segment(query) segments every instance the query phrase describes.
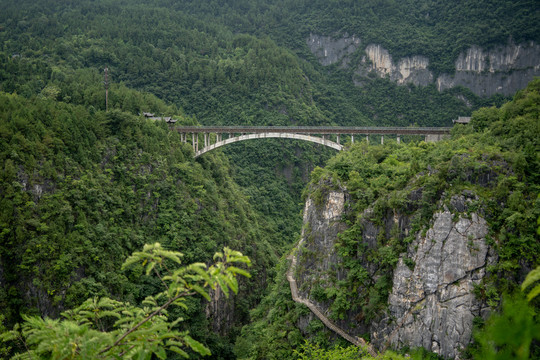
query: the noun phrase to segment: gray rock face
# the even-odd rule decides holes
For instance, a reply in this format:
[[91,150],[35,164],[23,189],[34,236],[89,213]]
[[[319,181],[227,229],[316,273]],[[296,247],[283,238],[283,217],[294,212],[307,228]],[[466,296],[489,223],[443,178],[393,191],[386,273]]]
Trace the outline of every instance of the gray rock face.
[[[347,228],[341,220],[346,210],[345,204],[348,200],[348,194],[342,189],[330,190],[324,195],[322,204],[317,205],[311,197],[307,199],[304,210],[304,226],[302,232],[300,247],[297,259],[297,271],[295,276],[299,291],[299,296],[312,302],[323,315],[329,317],[331,303],[327,301],[321,302],[310,296],[312,288],[317,284],[325,288],[333,284],[329,274],[333,274],[332,279],[336,278],[341,281],[346,275],[341,264],[341,259],[336,252],[335,245],[339,233]],[[339,320],[332,319],[337,326],[345,331],[350,335],[358,335],[368,331],[368,326],[348,320],[354,318],[356,314],[350,312],[345,319]],[[304,332],[314,317],[311,313],[299,319],[297,326]]]
[[331,65],[340,62],[344,65],[347,65],[349,60],[349,56],[357,50],[360,45],[360,38],[353,36],[349,36],[345,34],[341,37],[337,38],[333,38],[329,36],[323,36],[312,34],[310,36],[307,40],[307,43],[312,53],[318,58],[320,63],[325,66]]
[[[509,43],[490,50],[485,50],[477,46],[473,46],[466,51],[460,54],[455,62],[455,75],[441,74],[436,80],[429,68],[429,61],[426,57],[417,55],[400,59],[395,63],[388,51],[378,44],[369,44],[364,50],[365,54],[355,73],[361,78],[372,72],[381,77],[387,77],[399,84],[411,83],[420,86],[426,86],[435,82],[439,91],[458,86],[465,86],[478,96],[491,96],[498,93],[508,96],[525,87],[536,76],[540,76],[540,45],[532,42],[519,44]],[[311,51],[323,66],[339,63],[343,66],[348,66],[350,56],[360,48],[361,43],[359,38],[345,34],[338,38],[311,34],[306,41]],[[356,85],[361,85],[363,81],[355,79]]]
[[206,304],[205,311],[207,319],[209,319],[213,331],[221,335],[226,335],[230,330],[232,324],[234,324],[236,316],[234,297],[226,297],[220,289],[212,290],[209,293],[211,300]]
[[[388,310],[372,323],[363,322],[363,315],[352,309],[347,312],[345,319],[336,321],[336,325],[352,336],[370,332],[373,345],[380,350],[390,347],[423,347],[446,358],[459,358],[461,349],[467,346],[472,339],[473,319],[478,316],[486,318],[490,310],[487,305],[476,299],[473,293],[474,286],[482,281],[487,266],[498,260],[484,239],[489,231],[486,221],[476,213],[466,214],[469,204],[479,199],[470,190],[450,199],[449,205],[457,215],[445,207],[433,216],[432,226],[423,235],[419,232],[415,239],[401,256],[393,274],[393,287],[388,299]],[[349,197],[345,189],[326,189],[318,202],[311,198],[306,201],[304,212],[304,224],[298,256],[296,279],[301,297],[309,299],[322,313],[329,317],[332,302],[311,298],[313,287],[318,286],[325,288],[346,277],[341,258],[334,249],[339,233],[347,228],[342,219],[346,213]],[[371,214],[369,209],[364,212],[361,238],[357,239],[371,249],[379,246],[377,240],[382,230],[389,234],[392,228],[399,232],[401,239],[410,232],[410,217],[389,211],[382,220],[382,227],[370,222]],[[375,280],[380,271],[378,264],[369,262],[366,258],[358,258],[371,277]],[[306,330],[313,316],[301,317],[297,324],[301,330]],[[421,198],[422,189],[410,193],[410,200]],[[357,296],[367,296],[359,288]]]
[[[301,285],[305,283],[310,283],[326,279],[331,268],[336,266],[340,261],[335,251],[334,246],[339,232],[345,229],[345,225],[340,221],[344,210],[345,198],[345,193],[342,191],[330,191],[325,198],[322,207],[318,207],[310,197],[306,202],[304,212],[304,227],[302,233],[302,240],[304,247],[299,251],[298,258],[298,266],[305,270],[299,274],[301,278],[297,279],[300,290],[300,295],[304,297],[308,297],[310,288]],[[313,299],[309,299],[315,302],[317,302]]]
[[371,44],[366,47],[365,51],[366,55],[362,58],[362,62],[357,71],[358,74],[365,75],[371,71],[373,71],[381,77],[389,76],[389,78],[399,84],[411,83],[418,85],[425,86],[433,82],[433,75],[428,69],[429,61],[426,57],[420,56],[413,56],[400,59],[397,64],[394,63],[391,56],[387,50],[376,44]]
[[[377,346],[382,347],[388,344],[398,348],[404,346],[417,347],[421,346],[446,358],[459,358],[460,350],[468,345],[471,341],[473,321],[474,317],[486,314],[486,306],[478,301],[472,292],[475,284],[479,283],[484,275],[486,265],[496,260],[485,241],[488,230],[486,221],[474,213],[468,218],[461,215],[455,223],[452,212],[445,210],[434,215],[434,222],[432,228],[428,230],[425,236],[418,235],[415,241],[410,244],[406,256],[416,262],[413,270],[404,263],[405,254],[402,255],[394,272],[392,292],[389,297],[388,317],[375,326],[372,336],[373,341]],[[389,318],[395,320],[385,325]],[[462,197],[453,201],[464,201]]]
[[530,42],[518,45],[511,43],[488,51],[476,46],[471,47],[465,53],[461,53],[455,63],[456,73],[452,76],[443,73],[437,80],[437,86],[439,91],[460,85],[470,88],[478,96],[489,96],[499,93],[508,96],[523,88],[536,76],[540,75],[540,45]]

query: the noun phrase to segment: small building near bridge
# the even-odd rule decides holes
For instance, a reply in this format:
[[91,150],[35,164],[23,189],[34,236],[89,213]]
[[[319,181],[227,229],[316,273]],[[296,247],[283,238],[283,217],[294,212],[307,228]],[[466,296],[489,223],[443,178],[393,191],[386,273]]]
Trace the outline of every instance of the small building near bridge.
[[466,124],[470,123],[471,119],[471,117],[463,117],[461,116],[454,120],[452,120],[454,124]]
[[164,121],[167,123],[176,123],[178,120],[171,117],[157,116],[155,116],[155,114],[147,112],[143,112],[142,115],[146,118],[152,120],[159,120]]

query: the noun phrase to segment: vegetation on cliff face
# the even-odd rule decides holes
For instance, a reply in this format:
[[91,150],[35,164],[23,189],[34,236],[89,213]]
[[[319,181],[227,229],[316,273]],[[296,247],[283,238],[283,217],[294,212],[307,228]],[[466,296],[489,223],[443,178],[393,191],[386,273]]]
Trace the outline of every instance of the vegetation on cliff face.
[[[474,208],[483,211],[491,229],[490,239],[499,256],[499,262],[490,270],[491,278],[478,292],[479,296],[493,298],[495,305],[500,293],[514,290],[524,270],[537,263],[540,250],[536,232],[536,220],[540,215],[540,207],[538,203],[540,167],[538,155],[540,151],[539,93],[540,81],[536,80],[525,90],[517,94],[513,101],[497,109],[483,109],[473,114],[471,126],[455,128],[451,140],[434,143],[399,144],[395,143],[375,147],[357,143],[349,151],[341,153],[329,161],[325,170],[314,172],[314,184],[322,177],[328,177],[345,186],[352,197],[352,210],[348,218],[349,229],[340,236],[338,251],[351,275],[358,274],[360,278],[350,278],[342,284],[337,284],[338,290],[331,292],[335,297],[344,292],[345,301],[339,303],[346,307],[333,307],[336,314],[355,306],[358,300],[356,291],[359,286],[375,292],[368,303],[358,304],[369,320],[386,304],[386,292],[392,288],[391,271],[407,245],[429,222],[434,211],[441,206],[439,199],[450,208],[451,195],[460,195],[465,189],[480,196]],[[412,220],[412,231],[409,236],[384,230],[380,234],[378,250],[368,253],[356,239],[363,230],[362,220],[365,215],[376,224],[383,225],[382,220],[387,214],[408,214]],[[356,268],[361,265],[354,259],[366,255],[371,262],[383,265],[381,281],[386,285],[369,284],[370,280],[365,278],[366,272]],[[420,190],[422,198],[414,200],[411,194]],[[381,291],[378,302],[374,300]]]
[[[351,197],[349,213],[344,220],[349,228],[341,233],[336,248],[348,273],[346,280],[338,281],[330,276],[322,288],[313,287],[312,297],[319,300],[332,302],[332,314],[337,320],[351,309],[363,314],[362,318],[368,323],[386,308],[388,294],[392,287],[392,272],[400,256],[418,232],[426,228],[434,212],[442,206],[451,207],[450,198],[468,191],[479,196],[469,211],[481,211],[490,225],[489,243],[495,248],[499,258],[498,262],[488,268],[488,274],[475,291],[476,296],[498,309],[502,295],[516,292],[528,271],[539,265],[540,253],[537,222],[540,217],[540,137],[540,79],[537,79],[501,108],[484,108],[474,113],[471,125],[455,127],[450,139],[436,143],[414,142],[408,144],[385,141],[384,147],[358,143],[332,158],[324,169],[317,168],[312,173],[311,195],[316,203],[322,178],[346,188]],[[297,331],[294,325],[278,311],[291,293],[283,289],[283,294],[272,294],[272,299],[265,299],[253,315],[255,323],[243,328],[243,337],[257,344],[267,338],[277,324],[282,324],[283,338]],[[382,226],[376,249],[369,250],[361,241],[363,216]],[[383,226],[382,219],[397,213],[407,214],[412,220],[412,229],[408,236]],[[374,283],[363,266],[360,257],[365,257],[380,268],[378,281]],[[537,317],[532,307],[528,307],[516,317],[524,316],[524,324],[532,324]],[[258,345],[252,348],[258,359],[278,351],[274,345],[268,344],[267,354]],[[290,356],[295,346],[287,341],[287,346],[280,350],[280,357]],[[314,336],[315,341],[327,345],[327,339]],[[532,328],[517,335],[529,336]],[[492,338],[484,336],[486,344],[491,344]],[[411,196],[413,192],[422,196]]]
[[376,43],[384,46],[396,58],[421,54],[433,60],[430,66],[437,72],[452,72],[455,59],[459,53],[472,45],[491,47],[506,43],[510,38],[518,42],[530,40],[540,41],[540,36],[537,30],[532,24],[538,23],[540,14],[533,1],[493,1],[483,0],[472,2],[461,1],[452,3],[430,0],[413,1],[373,0],[356,1],[352,0],[340,1],[308,0],[261,0],[230,3],[211,0],[187,1],[175,5],[175,8],[185,10],[201,18],[214,18],[219,14],[219,21],[237,31],[271,36],[282,45],[302,51],[305,40],[311,33],[337,37],[345,33],[359,37],[364,44]]

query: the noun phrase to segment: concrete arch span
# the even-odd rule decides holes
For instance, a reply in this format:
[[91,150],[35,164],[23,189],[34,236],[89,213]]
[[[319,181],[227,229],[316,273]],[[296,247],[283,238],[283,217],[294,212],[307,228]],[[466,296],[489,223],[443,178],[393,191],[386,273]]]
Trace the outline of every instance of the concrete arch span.
[[271,138],[283,138],[300,140],[307,141],[320,144],[334,149],[339,151],[343,150],[343,145],[337,143],[326,139],[302,134],[282,133],[275,133],[270,132],[266,133],[258,133],[242,135],[234,137],[219,141],[213,144],[209,145],[205,147],[200,150],[196,151],[195,158],[205,153],[225,145],[241,141],[258,139]]

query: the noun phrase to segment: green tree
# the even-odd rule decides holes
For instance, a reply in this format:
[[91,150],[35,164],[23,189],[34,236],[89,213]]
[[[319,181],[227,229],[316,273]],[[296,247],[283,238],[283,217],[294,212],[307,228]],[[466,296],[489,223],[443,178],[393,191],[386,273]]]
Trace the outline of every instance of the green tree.
[[522,291],[512,296],[505,296],[503,300],[503,304],[501,313],[492,315],[483,330],[475,335],[479,345],[478,349],[474,354],[476,359],[528,359],[534,357],[533,352],[535,351],[531,347],[533,340],[540,340],[540,326],[535,309],[531,304],[533,300],[540,292],[540,285],[536,284],[531,290],[527,292],[528,287],[532,285],[540,279],[540,265],[528,274],[521,287]]
[[[374,359],[374,357],[370,355],[367,349],[351,346],[345,347],[337,346],[331,349],[323,349],[317,344],[306,341],[299,349],[294,351],[297,360],[308,360],[312,359],[323,360],[357,360],[364,359],[362,360]],[[391,351],[388,351],[376,357],[377,359],[386,360],[401,360],[406,358]]]
[[236,294],[238,290],[237,275],[249,277],[249,273],[235,266],[236,263],[250,265],[250,259],[239,252],[228,249],[214,255],[215,264],[208,266],[202,262],[180,267],[183,254],[165,249],[158,243],[151,245],[145,245],[142,252],[136,252],[125,261],[123,268],[143,265],[147,275],[154,273],[165,289],[156,295],[146,297],[141,307],[107,298],[91,298],[75,309],[64,312],[61,319],[43,319],[39,317],[23,316],[25,322],[11,331],[3,333],[0,338],[5,341],[21,341],[28,351],[16,355],[13,359],[109,359],[126,358],[149,359],[155,356],[161,359],[167,358],[167,351],[175,352],[188,359],[190,350],[206,356],[211,354],[207,347],[190,337],[189,331],[178,330],[183,318],[171,319],[167,311],[168,306],[173,305],[188,309],[186,298],[198,294],[210,301],[207,289],[220,290],[228,297],[230,289]]

